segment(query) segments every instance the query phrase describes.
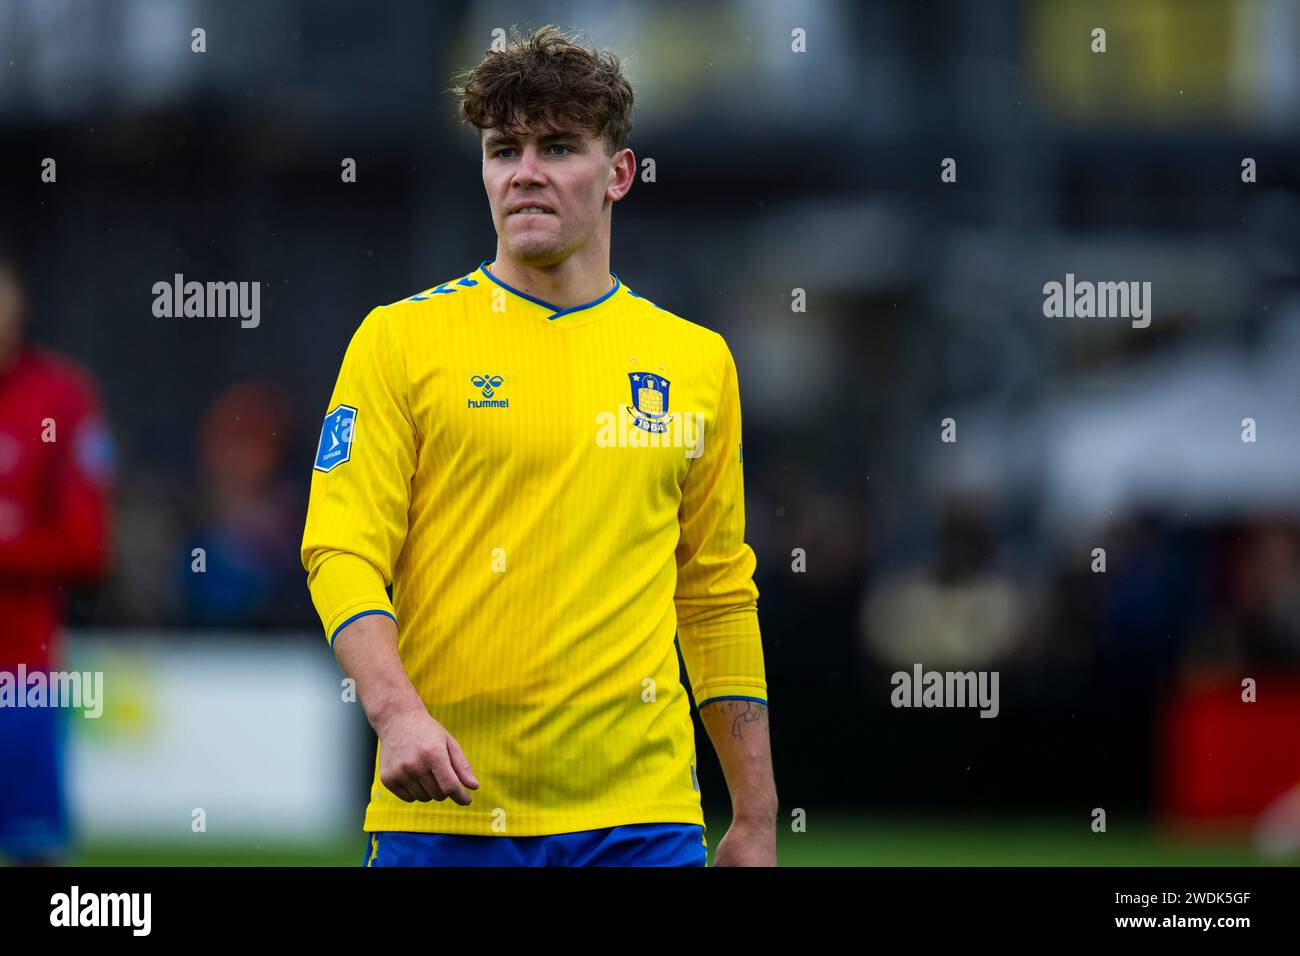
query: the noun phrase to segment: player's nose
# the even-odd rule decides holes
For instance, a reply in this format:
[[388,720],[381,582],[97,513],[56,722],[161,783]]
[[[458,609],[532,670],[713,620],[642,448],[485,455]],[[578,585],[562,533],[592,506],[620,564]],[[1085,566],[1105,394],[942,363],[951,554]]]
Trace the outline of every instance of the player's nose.
[[533,145],[529,144],[522,152],[519,163],[516,167],[513,182],[522,184],[539,183],[544,182],[545,178],[540,165],[540,154]]

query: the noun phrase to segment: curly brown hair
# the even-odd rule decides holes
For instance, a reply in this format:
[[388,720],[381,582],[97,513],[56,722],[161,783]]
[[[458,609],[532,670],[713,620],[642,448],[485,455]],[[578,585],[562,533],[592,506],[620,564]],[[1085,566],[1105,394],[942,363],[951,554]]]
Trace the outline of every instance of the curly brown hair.
[[567,34],[555,25],[545,25],[524,37],[512,25],[509,42],[503,50],[490,50],[475,67],[455,74],[453,91],[460,99],[460,119],[478,129],[481,143],[484,131],[494,128],[515,131],[540,127],[555,132],[555,123],[568,123],[601,135],[608,156],[625,147],[632,125],[633,89],[623,74],[619,58],[609,49],[598,51],[580,42],[581,34]]

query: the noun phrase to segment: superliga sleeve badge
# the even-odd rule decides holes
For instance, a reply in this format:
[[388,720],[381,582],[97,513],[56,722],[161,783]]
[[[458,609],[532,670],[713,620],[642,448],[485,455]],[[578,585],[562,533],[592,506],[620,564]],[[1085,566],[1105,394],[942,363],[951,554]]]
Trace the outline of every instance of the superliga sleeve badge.
[[326,472],[349,460],[353,441],[357,408],[345,405],[339,405],[325,415],[314,465],[315,470]]

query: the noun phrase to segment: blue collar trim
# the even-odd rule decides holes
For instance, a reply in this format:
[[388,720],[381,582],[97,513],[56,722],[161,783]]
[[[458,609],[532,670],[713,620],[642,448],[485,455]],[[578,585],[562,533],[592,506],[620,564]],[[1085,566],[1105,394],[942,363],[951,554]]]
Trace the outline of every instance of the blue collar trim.
[[548,320],[553,320],[559,317],[590,309],[600,304],[613,295],[621,288],[621,281],[615,273],[609,273],[614,280],[614,286],[607,292],[596,299],[590,302],[567,309],[561,309],[553,304],[529,295],[511,286],[498,278],[488,270],[488,266],[494,263],[494,260],[483,260],[478,267],[491,281],[512,293],[527,300],[552,311],[553,315],[547,316]]

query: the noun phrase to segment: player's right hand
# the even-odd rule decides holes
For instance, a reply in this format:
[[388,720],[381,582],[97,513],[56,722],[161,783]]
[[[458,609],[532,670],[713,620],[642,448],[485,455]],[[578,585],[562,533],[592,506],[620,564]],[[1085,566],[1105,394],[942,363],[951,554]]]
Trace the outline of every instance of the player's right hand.
[[441,724],[421,708],[394,718],[380,731],[380,782],[401,800],[408,802],[442,801],[450,796],[457,805],[467,806],[473,801],[465,788],[478,789],[479,784],[466,757],[458,743]]

